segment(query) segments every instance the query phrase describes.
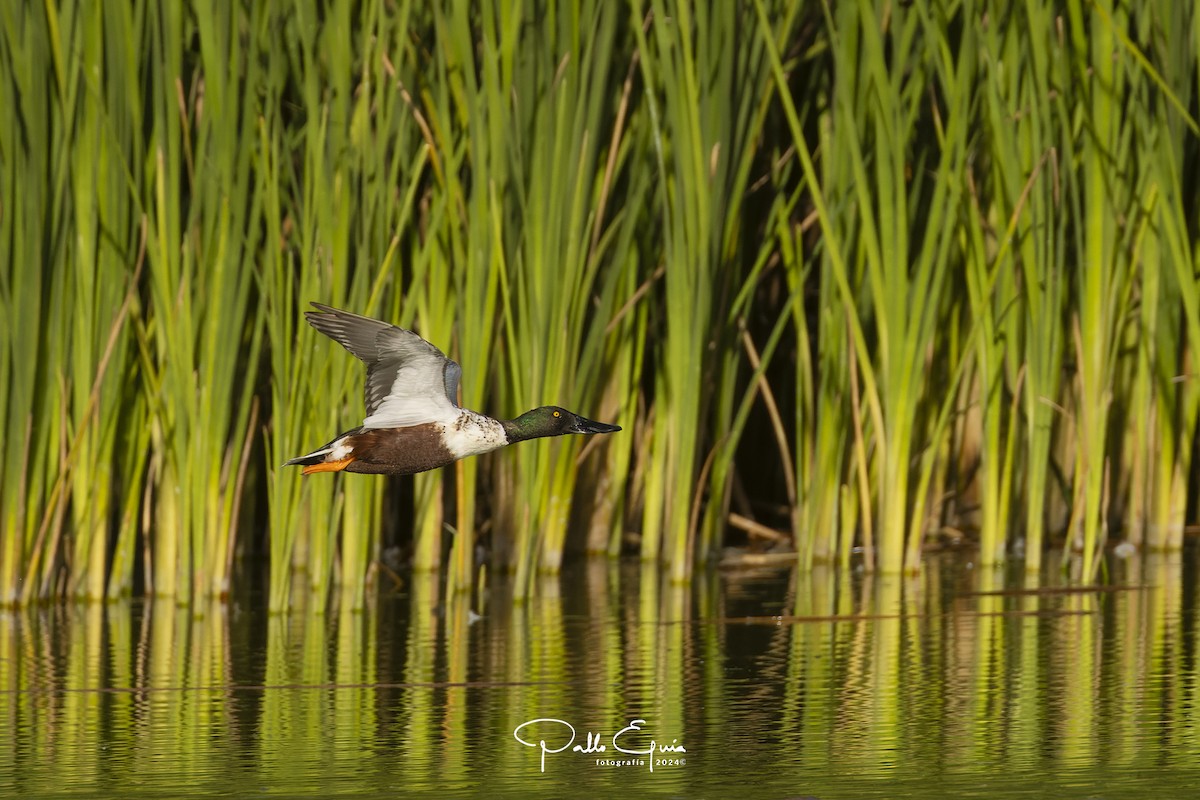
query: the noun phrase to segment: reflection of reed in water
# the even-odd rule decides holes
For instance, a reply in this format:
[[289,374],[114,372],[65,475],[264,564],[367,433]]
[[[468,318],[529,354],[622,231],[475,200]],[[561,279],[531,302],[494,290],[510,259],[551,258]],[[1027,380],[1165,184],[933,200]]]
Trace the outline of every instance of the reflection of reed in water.
[[[24,791],[50,793],[56,786],[101,793],[120,783],[208,791],[265,787],[282,792],[312,790],[470,792],[483,786],[518,787],[538,774],[536,751],[518,745],[511,732],[527,719],[557,718],[574,724],[580,745],[589,732],[609,746],[614,732],[638,718],[661,745],[675,739],[688,748],[687,767],[654,772],[655,787],[681,793],[717,782],[728,768],[830,794],[849,778],[928,787],[936,780],[1019,780],[1028,775],[1108,775],[1113,769],[1158,773],[1200,756],[1194,731],[1197,676],[1188,620],[1200,610],[1195,592],[1181,591],[1186,567],[1179,557],[1150,557],[1118,567],[1126,588],[1081,591],[1062,586],[1061,571],[1006,584],[1001,573],[935,560],[918,579],[887,579],[823,569],[793,573],[784,586],[768,573],[712,576],[687,589],[671,585],[658,568],[592,569],[577,582],[539,588],[525,604],[510,603],[504,583],[494,581],[485,616],[478,618],[462,594],[444,600],[437,576],[414,577],[402,599],[356,611],[349,606],[274,615],[207,605],[203,617],[169,602],[63,607],[0,617],[0,709],[12,747],[0,748],[0,781],[11,774]],[[595,758],[568,750],[549,758],[544,788],[609,793],[635,785],[627,771],[595,767]]]

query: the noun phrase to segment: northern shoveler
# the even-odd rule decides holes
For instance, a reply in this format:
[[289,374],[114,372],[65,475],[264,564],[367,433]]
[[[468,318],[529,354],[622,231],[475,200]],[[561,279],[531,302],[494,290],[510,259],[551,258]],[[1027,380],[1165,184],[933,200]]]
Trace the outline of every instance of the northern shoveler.
[[510,420],[499,420],[458,406],[456,397],[462,368],[437,348],[413,332],[373,319],[313,302],[318,311],[304,312],[309,323],[320,332],[331,337],[367,365],[364,394],[366,415],[363,425],[344,433],[314,452],[287,461],[285,465],[303,465],[303,474],[342,471],[375,474],[411,474],[446,466],[461,458],[484,453],[524,440],[568,434],[596,434],[620,431],[620,426],[592,421],[557,406],[541,406]]

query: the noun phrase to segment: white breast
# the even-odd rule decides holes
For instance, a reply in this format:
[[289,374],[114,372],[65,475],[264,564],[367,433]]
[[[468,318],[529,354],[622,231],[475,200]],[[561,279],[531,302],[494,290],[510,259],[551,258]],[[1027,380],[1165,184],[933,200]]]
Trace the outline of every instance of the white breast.
[[508,444],[507,437],[501,424],[496,420],[463,408],[457,419],[453,422],[445,425],[443,432],[443,441],[448,450],[458,459],[493,451]]

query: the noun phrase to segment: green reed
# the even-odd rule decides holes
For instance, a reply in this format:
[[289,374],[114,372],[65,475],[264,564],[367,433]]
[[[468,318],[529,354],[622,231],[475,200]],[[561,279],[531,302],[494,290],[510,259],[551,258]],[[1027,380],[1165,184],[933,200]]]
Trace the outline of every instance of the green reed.
[[[436,201],[443,206],[442,226],[429,244],[437,250],[436,268],[449,270],[452,302],[444,310],[432,308],[431,313],[453,313],[458,337],[456,347],[447,351],[463,366],[460,401],[464,407],[484,407],[491,374],[500,281],[505,256],[502,243],[503,208],[500,199],[511,189],[506,140],[510,123],[509,100],[516,47],[514,24],[519,18],[513,8],[490,9],[475,20],[462,5],[434,9],[430,45],[437,51],[432,71],[437,78],[425,94],[421,110],[428,122],[441,165]],[[467,591],[472,583],[476,535],[475,505],[480,463],[470,460],[455,464],[455,522],[448,569],[452,585]]]
[[[253,180],[252,158],[258,138],[254,112],[260,87],[271,78],[258,61],[232,45],[242,24],[260,31],[259,48],[268,40],[254,12],[245,17],[231,10],[198,9],[194,19],[185,19],[180,7],[151,10],[149,24],[164,33],[151,59],[153,75],[150,107],[154,131],[147,144],[154,162],[149,172],[147,271],[149,302],[144,316],[142,373],[152,405],[154,491],[173,500],[157,505],[154,591],[183,600],[223,595],[229,591],[228,566],[237,528],[235,513],[239,503],[255,404],[253,380],[261,352],[262,316],[250,313],[255,261],[260,245],[261,184]],[[184,31],[190,21],[199,42],[199,72],[185,73]],[[230,348],[243,354],[239,359],[228,358]]]
[[[15,11],[6,30],[26,40],[7,39],[5,53],[16,82],[8,85],[15,127],[6,130],[13,202],[32,185],[45,186],[11,207],[22,212],[6,216],[6,260],[15,268],[5,281],[3,300],[12,338],[6,342],[3,371],[14,383],[4,411],[10,423],[5,440],[15,444],[4,472],[10,493],[6,501],[4,600],[28,602],[62,592],[94,600],[105,596],[108,575],[108,541],[115,503],[114,487],[131,488],[137,481],[112,455],[127,432],[120,414],[127,381],[128,320],[138,268],[139,215],[129,184],[128,147],[137,134],[118,122],[139,100],[136,84],[122,58],[105,54],[105,35],[120,42],[135,35],[136,23],[129,15],[89,7],[60,14],[50,7],[44,16]],[[40,58],[46,58],[43,86],[29,82]],[[125,542],[133,519],[122,513],[119,528]],[[61,558],[71,567],[62,584],[55,584]],[[49,273],[21,265],[53,263]],[[37,143],[48,143],[47,152],[38,152]]]
[[38,537],[39,524],[58,465],[53,419],[62,413],[61,387],[39,365],[57,352],[50,345],[61,334],[62,324],[47,321],[42,297],[54,288],[54,280],[41,269],[21,269],[22,264],[54,263],[51,238],[43,234],[55,217],[56,187],[43,176],[52,176],[52,149],[38,145],[49,140],[52,115],[47,99],[53,96],[55,70],[47,20],[24,7],[12,5],[4,7],[0,59],[6,79],[0,82],[0,100],[9,111],[1,124],[4,167],[1,171],[4,209],[0,216],[0,309],[6,322],[0,328],[0,411],[3,415],[3,481],[0,487],[2,554],[0,561],[0,601],[5,605],[20,603],[26,571],[38,577],[37,564],[47,550],[45,535]]
[[[501,281],[505,338],[504,380],[514,412],[554,402],[590,416],[598,414],[589,407],[597,396],[606,349],[605,330],[617,309],[628,299],[631,283],[624,278],[636,263],[631,252],[648,181],[632,177],[620,110],[628,95],[610,92],[628,70],[631,53],[614,50],[617,34],[625,20],[624,9],[600,2],[548,20],[542,35],[534,40],[537,57],[522,59],[514,74],[512,173],[524,178],[515,185],[505,237],[505,268]],[[515,505],[505,527],[517,532],[518,544],[514,551],[518,587],[527,587],[535,570],[557,572],[561,565],[584,438],[566,437],[533,442],[515,455]],[[615,183],[630,183],[619,204],[608,202]],[[520,536],[536,531],[522,546]]]
[[[644,349],[638,344],[646,340],[648,312],[646,303],[636,304],[636,282],[639,276],[636,264],[625,273],[626,286],[617,289],[617,293],[628,298],[623,309],[618,311],[605,331],[609,336],[609,345],[603,361],[607,378],[605,390],[594,412],[599,419],[612,421],[631,433],[628,437],[620,437],[609,443],[605,462],[595,467],[598,474],[587,534],[587,551],[592,555],[620,556],[626,521],[636,502],[631,497],[635,453],[643,422],[638,413],[638,379],[642,373]],[[636,251],[629,256],[636,262]]]
[[[744,43],[734,36],[731,63],[721,68],[722,79],[733,86],[758,86],[754,91],[735,94],[733,117],[719,142],[721,165],[710,165],[714,186],[719,187],[717,207],[724,215],[717,253],[722,266],[740,265],[724,288],[725,298],[713,308],[726,316],[713,318],[717,329],[726,332],[714,340],[717,345],[713,364],[716,386],[710,412],[711,440],[701,471],[708,469],[708,505],[697,531],[699,504],[692,498],[687,563],[710,561],[720,550],[729,512],[735,472],[734,462],[742,448],[742,436],[753,407],[765,409],[787,492],[788,517],[794,529],[797,507],[794,473],[794,460],[773,386],[765,379],[777,346],[791,318],[791,306],[799,299],[794,295],[774,315],[776,319],[764,341],[758,343],[747,329],[747,320],[764,312],[753,305],[770,265],[779,258],[771,233],[778,222],[793,214],[803,190],[779,164],[783,141],[770,135],[769,116],[775,105],[764,36],[779,42],[792,41],[799,8],[794,4],[776,4],[771,11],[772,27],[761,31],[750,24],[743,29]],[[753,206],[746,205],[754,195],[751,186],[766,184],[774,189]],[[764,142],[770,142],[775,149],[768,164],[763,156]],[[715,22],[732,28],[732,20],[724,19]],[[742,223],[751,219],[762,219],[752,227]]]
[[[1022,369],[1020,385],[1007,384],[1009,390],[1019,393],[1024,414],[1024,497],[1027,571],[1036,572],[1040,568],[1045,526],[1045,496],[1048,486],[1051,443],[1062,363],[1065,278],[1063,266],[1067,214],[1061,175],[1062,153],[1056,142],[1069,129],[1051,85],[1065,82],[1067,65],[1062,44],[1055,36],[1052,11],[1031,2],[1013,10],[1013,24],[989,26],[982,32],[982,50],[985,58],[988,135],[995,189],[991,192],[1003,237],[1001,246],[1017,263],[1021,285],[1019,313],[1023,330],[1016,334],[1023,346],[1006,366]],[[1033,42],[1015,33],[1021,29],[1039,33]],[[1023,71],[1007,68],[1024,57],[1028,66]]]
[[1084,87],[1080,105],[1091,123],[1091,134],[1077,144],[1081,170],[1075,201],[1081,206],[1080,221],[1084,225],[1075,233],[1081,260],[1077,303],[1071,317],[1073,347],[1078,363],[1079,404],[1077,409],[1080,438],[1074,463],[1075,497],[1081,507],[1079,529],[1082,541],[1084,572],[1090,572],[1105,524],[1103,504],[1108,463],[1106,450],[1109,414],[1112,402],[1113,357],[1128,294],[1127,238],[1129,227],[1121,230],[1111,223],[1119,216],[1133,210],[1130,175],[1120,173],[1117,164],[1129,154],[1128,122],[1116,102],[1127,78],[1125,70],[1104,53],[1111,53],[1116,44],[1111,26],[1096,14],[1085,16],[1082,7],[1074,2],[1070,7],[1076,61],[1073,72]]
[[[271,215],[273,235],[281,245],[272,255],[265,289],[273,340],[280,357],[273,360],[273,404],[278,409],[272,447],[272,607],[280,611],[288,605],[289,571],[296,566],[307,571],[309,589],[324,598],[336,581],[345,594],[343,602],[354,608],[362,607],[364,581],[377,555],[380,504],[385,483],[319,475],[303,479],[296,470],[278,468],[288,458],[315,448],[363,420],[362,389],[365,368],[337,344],[309,328],[300,313],[315,300],[411,325],[412,307],[401,310],[385,289],[394,280],[420,281],[426,264],[405,265],[400,255],[409,248],[400,233],[414,225],[417,191],[430,159],[402,87],[409,74],[396,74],[394,65],[408,66],[393,49],[404,53],[407,4],[393,16],[366,8],[360,22],[365,43],[344,36],[356,20],[344,16],[341,25],[322,29],[300,26],[289,40],[294,61],[313,65],[305,82],[267,104],[263,124],[272,140],[263,146],[270,168],[283,171],[269,183],[280,186]],[[282,114],[290,101],[299,103],[308,122],[296,132]],[[332,58],[339,79],[331,85],[319,80],[318,65]],[[304,154],[298,166],[287,155],[295,146]],[[424,333],[444,345],[433,330]]]
[[[1186,112],[1195,91],[1195,24],[1189,33],[1187,16],[1179,10],[1165,10],[1159,23],[1164,33],[1151,53],[1159,66],[1155,68],[1128,38],[1121,36],[1123,48],[1141,64],[1137,101],[1147,112],[1139,116],[1143,129],[1140,139],[1142,157],[1149,164],[1147,185],[1140,199],[1145,222],[1140,241],[1140,305],[1136,332],[1137,362],[1130,413],[1136,422],[1127,429],[1144,436],[1122,444],[1133,452],[1121,471],[1129,473],[1128,501],[1125,514],[1129,540],[1156,550],[1178,550],[1182,546],[1193,440],[1200,406],[1200,385],[1187,377],[1200,341],[1200,306],[1197,302],[1195,243],[1188,244],[1189,225],[1184,213],[1185,177],[1180,165],[1187,156],[1188,141],[1200,133],[1196,119]],[[1152,84],[1168,99],[1169,105],[1154,102],[1157,93]]]
[[[823,186],[831,199],[854,206],[854,234],[836,226],[852,218],[835,217],[823,203],[816,205],[841,312],[849,324],[855,369],[861,381],[861,399],[851,401],[856,410],[857,471],[871,479],[859,481],[859,490],[874,494],[877,564],[885,573],[916,566],[914,556],[922,534],[924,500],[911,490],[911,460],[933,444],[921,438],[930,411],[926,362],[937,349],[936,331],[943,320],[942,300],[955,233],[952,218],[962,196],[974,55],[970,29],[964,30],[957,54],[934,46],[944,41],[944,30],[925,4],[917,3],[881,32],[875,11],[865,4],[842,4],[828,20],[835,43],[832,56],[839,79],[830,98],[832,132],[822,159],[842,164],[846,182]],[[793,108],[788,108],[791,128],[809,185],[820,186],[809,148]],[[939,143],[939,155],[910,161],[908,152],[920,136],[933,134]],[[939,104],[925,117],[929,86],[937,87]],[[777,81],[784,81],[778,56],[773,54]],[[873,444],[870,456],[862,444],[864,435]],[[918,123],[931,127],[927,133],[918,132]],[[760,20],[765,24],[765,11],[758,4]],[[850,374],[852,390],[858,381]]]
[[[689,579],[695,557],[708,559],[712,537],[696,538],[695,497],[705,489],[702,474],[705,451],[715,444],[702,434],[713,414],[719,421],[716,439],[726,436],[732,415],[732,389],[735,371],[728,354],[739,342],[727,322],[730,301],[741,285],[731,265],[739,254],[742,203],[770,89],[763,40],[775,32],[738,24],[738,8],[730,3],[711,8],[683,3],[652,2],[648,7],[634,3],[635,28],[659,182],[658,196],[665,275],[662,285],[663,340],[654,381],[655,408],[642,523],[642,558],[664,561],[676,581]],[[709,499],[723,505],[724,485],[718,485]],[[714,380],[718,386],[715,399],[707,389]]]
[[[131,167],[126,158],[133,134],[127,127],[106,125],[109,115],[127,116],[128,105],[141,101],[136,82],[121,58],[112,58],[109,69],[103,69],[106,23],[112,36],[128,41],[133,25],[128,16],[89,5],[72,20],[60,20],[63,35],[72,35],[69,46],[81,48],[81,57],[72,63],[77,73],[64,78],[70,87],[61,99],[64,108],[77,107],[71,148],[80,160],[70,172],[70,212],[75,228],[69,277],[73,295],[64,309],[70,321],[70,385],[73,439],[68,457],[74,550],[70,559],[72,574],[68,591],[75,596],[98,599],[105,595],[107,577],[107,536],[117,497],[113,485],[131,486],[128,476],[115,473],[115,452],[121,431],[119,410],[128,376],[122,373],[130,337],[125,322],[136,286],[136,263],[124,248],[138,240],[138,212],[125,179]],[[91,76],[104,74],[107,81],[96,83]]]

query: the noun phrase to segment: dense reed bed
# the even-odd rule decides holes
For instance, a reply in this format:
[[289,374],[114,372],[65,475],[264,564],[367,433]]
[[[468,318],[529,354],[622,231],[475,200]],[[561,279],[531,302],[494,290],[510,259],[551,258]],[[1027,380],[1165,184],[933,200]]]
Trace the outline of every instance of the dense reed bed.
[[[871,570],[917,570],[923,547],[968,532],[986,565],[1017,557],[1035,571],[1049,540],[1069,542],[1078,577],[1094,575],[1104,543],[1118,537],[1144,548],[1177,550],[1195,510],[1188,501],[1200,390],[1192,372],[1200,337],[1200,135],[1198,105],[1200,14],[1182,4],[1068,2],[1061,13],[1038,3],[613,2],[468,4],[299,0],[273,4],[7,3],[0,39],[0,352],[0,603],[124,595],[141,589],[182,601],[227,594],[238,555],[269,552],[271,607],[286,608],[296,590],[358,606],[391,547],[422,569],[446,569],[453,589],[477,584],[483,544],[492,568],[516,572],[519,598],[570,552],[639,553],[681,582],[732,544],[795,551],[803,565],[861,558]],[[278,465],[361,420],[361,365],[302,323],[301,310],[314,299],[413,327],[463,364],[462,404],[502,417],[553,402],[624,426],[621,436],[543,440],[413,479],[302,477]]]

